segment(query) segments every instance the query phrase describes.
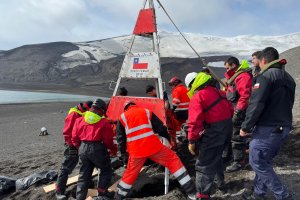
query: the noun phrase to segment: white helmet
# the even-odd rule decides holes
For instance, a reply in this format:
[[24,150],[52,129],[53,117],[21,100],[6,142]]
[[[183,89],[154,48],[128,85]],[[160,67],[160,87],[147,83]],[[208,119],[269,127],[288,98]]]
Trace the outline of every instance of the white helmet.
[[196,77],[198,74],[199,73],[193,72],[189,73],[188,73],[185,78],[185,84],[188,89],[191,83]]

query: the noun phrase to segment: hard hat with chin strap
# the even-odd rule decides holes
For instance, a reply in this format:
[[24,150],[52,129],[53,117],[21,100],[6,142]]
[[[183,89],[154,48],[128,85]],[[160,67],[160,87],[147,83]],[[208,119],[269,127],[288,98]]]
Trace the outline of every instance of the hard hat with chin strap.
[[194,80],[196,77],[198,73],[194,72],[190,72],[192,73],[187,74],[185,78],[185,84],[187,88],[191,88],[191,84]]

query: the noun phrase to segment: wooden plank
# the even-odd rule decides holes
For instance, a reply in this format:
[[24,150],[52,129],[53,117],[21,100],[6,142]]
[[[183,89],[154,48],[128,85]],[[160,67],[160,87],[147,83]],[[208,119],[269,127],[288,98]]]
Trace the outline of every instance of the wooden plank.
[[[45,193],[48,193],[55,190],[56,188],[56,183],[52,183],[54,184],[51,184],[47,186],[43,187]],[[74,176],[69,178],[68,179],[66,186],[69,186],[70,185],[78,182],[79,175]],[[92,175],[92,176],[96,176],[98,173],[98,172],[95,168]]]
[[[97,189],[88,189],[87,197],[86,200],[91,200],[93,196],[94,197],[98,195],[98,193]],[[111,192],[117,192],[117,186],[121,179],[118,180],[112,185],[108,188],[108,191]],[[142,167],[142,169],[140,171],[140,173],[144,171],[145,171],[151,167],[153,166],[151,165],[147,166]]]
[[[94,197],[98,195],[98,193],[97,189],[88,189],[87,198],[88,199],[92,199],[92,197]],[[111,192],[116,192],[117,190],[117,186],[121,179],[118,180],[112,185],[108,188],[108,191]]]
[[112,185],[108,188],[108,191],[111,192],[116,192],[117,190],[117,186],[121,179],[118,180]]
[[87,197],[94,197],[98,196],[98,190],[96,189],[88,189]]

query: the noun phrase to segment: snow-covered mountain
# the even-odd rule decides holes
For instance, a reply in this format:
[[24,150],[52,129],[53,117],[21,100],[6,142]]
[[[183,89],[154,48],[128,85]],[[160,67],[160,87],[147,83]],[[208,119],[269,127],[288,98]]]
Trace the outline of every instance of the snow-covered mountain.
[[[212,56],[233,55],[242,58],[250,59],[252,53],[269,46],[275,47],[280,53],[295,47],[300,46],[300,33],[296,33],[287,35],[275,36],[268,36],[246,35],[231,37],[221,37],[190,33],[185,33],[185,35],[195,49],[200,55],[205,57]],[[72,68],[76,66],[97,63],[104,60],[125,54],[130,44],[131,36],[122,36],[113,38],[87,42],[72,43],[80,49],[68,52],[62,55],[64,58],[59,65],[61,69]],[[161,57],[193,58],[197,56],[196,55],[183,39],[179,33],[172,33],[161,31],[159,34],[160,47]],[[151,39],[137,36],[135,40],[135,44],[133,47],[133,51],[140,51],[144,52],[148,51],[152,48]],[[71,60],[74,62],[69,62]]]
[[[108,86],[111,80],[116,81],[126,52],[130,44],[131,35],[93,41],[72,43],[68,42],[56,42],[41,44],[26,45],[6,51],[0,51],[0,87],[13,88],[12,85],[17,87],[42,89],[52,87],[55,91],[59,88],[70,88],[70,91],[76,90],[85,92],[91,90],[109,94]],[[220,37],[197,34],[185,33],[187,38],[206,62],[205,64],[197,58],[195,54],[180,35],[176,33],[160,32],[159,35],[163,81],[167,82],[171,77],[175,75],[183,79],[188,72],[201,70],[207,63],[212,66],[217,67],[213,70],[222,78],[225,70],[223,61],[231,55],[250,59],[251,55],[254,51],[260,50],[268,46],[272,46],[278,49],[280,53],[294,47],[300,46],[300,33],[280,36],[251,36],[251,35],[232,37]],[[136,42],[133,47],[133,51],[142,51],[147,52],[152,48],[152,44],[149,38],[141,37],[136,37]],[[135,84],[121,83],[132,91],[140,90],[144,95],[144,86],[140,85],[137,88]],[[76,88],[85,88],[80,90]]]

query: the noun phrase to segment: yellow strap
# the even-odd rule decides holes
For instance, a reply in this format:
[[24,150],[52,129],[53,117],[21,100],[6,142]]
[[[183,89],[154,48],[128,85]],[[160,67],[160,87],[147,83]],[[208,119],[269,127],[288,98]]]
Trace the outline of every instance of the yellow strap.
[[252,70],[253,69],[251,69],[247,60],[242,60],[240,67],[237,69],[235,73],[227,82],[228,85],[232,85],[236,77],[237,77],[241,74],[245,72],[250,72],[251,74]]
[[70,109],[68,113],[69,114],[73,112],[75,112],[82,116],[84,114],[80,111],[79,110],[77,107],[74,107]]
[[275,60],[265,65],[262,69],[259,74],[261,74],[265,72],[266,70],[267,72],[267,69],[271,67],[273,64],[277,63],[282,59],[279,59]]
[[94,113],[90,111],[86,111],[84,117],[86,123],[90,124],[94,124],[98,122],[102,119],[106,117],[102,116],[98,116],[100,115]]

